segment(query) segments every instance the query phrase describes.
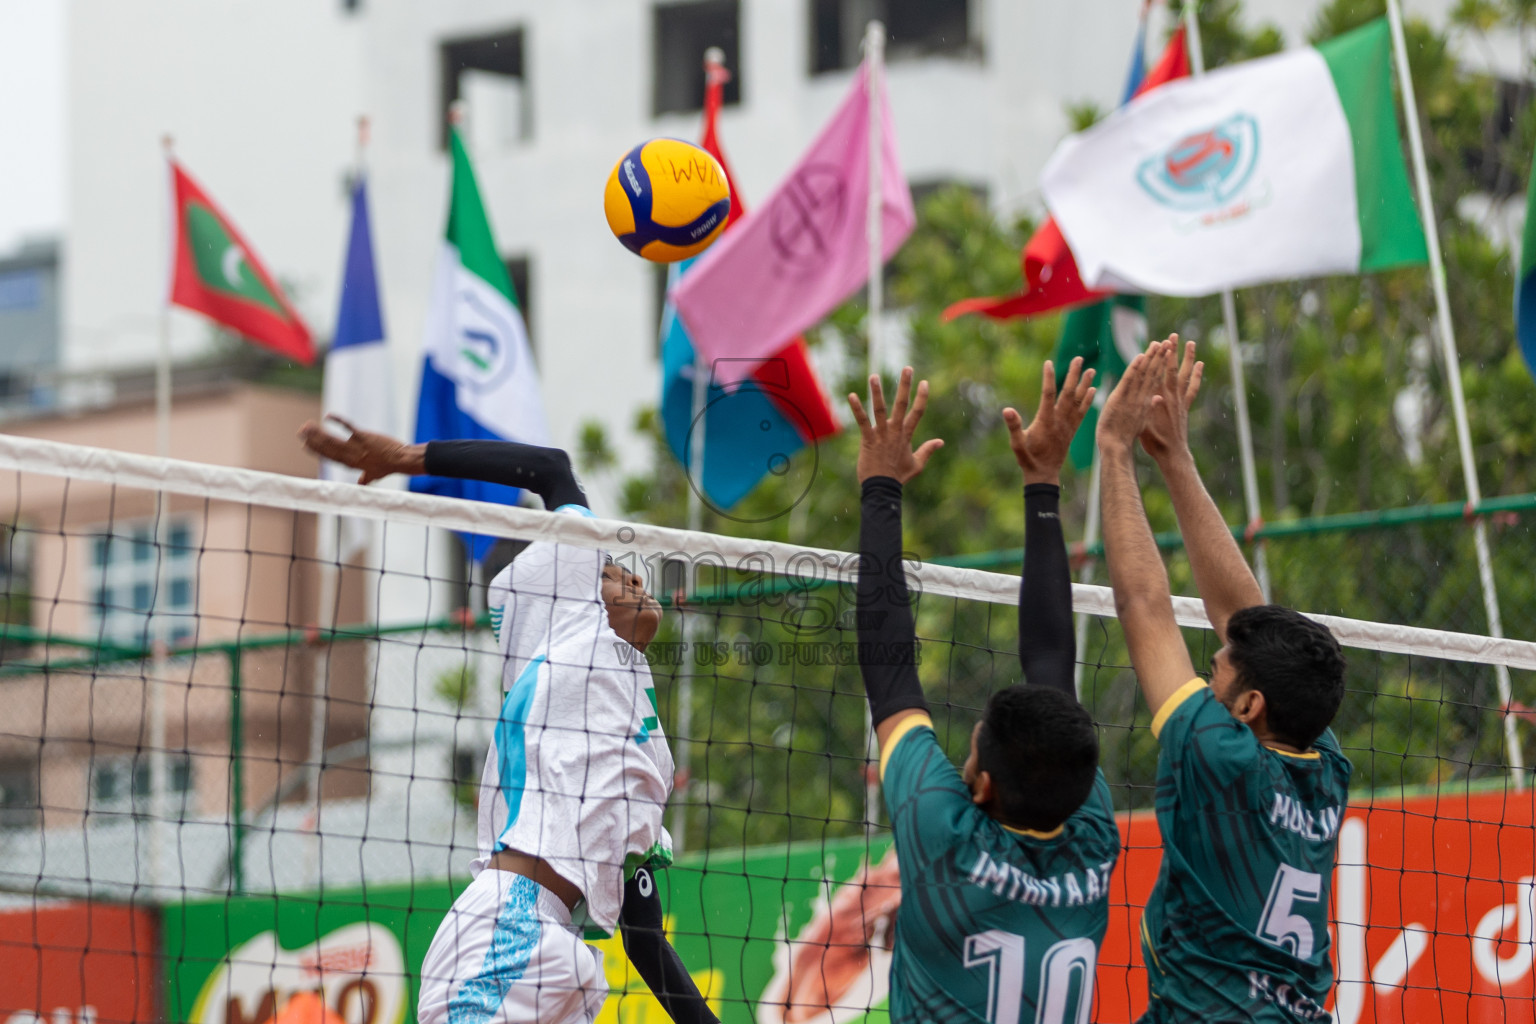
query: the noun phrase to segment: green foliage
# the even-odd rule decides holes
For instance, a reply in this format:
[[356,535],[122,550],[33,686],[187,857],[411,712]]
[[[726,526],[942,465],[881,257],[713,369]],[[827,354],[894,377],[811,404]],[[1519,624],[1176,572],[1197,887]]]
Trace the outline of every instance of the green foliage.
[[[1429,278],[1423,267],[1382,274],[1292,282],[1242,290],[1237,301],[1263,508],[1270,521],[1464,499],[1465,493]],[[675,724],[681,679],[692,675],[695,803],[689,842],[727,845],[856,834],[862,829],[864,708],[856,666],[803,663],[804,651],[851,641],[852,594],[829,588],[710,608],[697,635],[769,654],[760,664],[731,655],[723,665],[671,665],[653,656],[666,721]],[[889,295],[905,316],[910,361],[931,383],[933,396],[921,435],[943,437],[947,445],[906,491],[906,545],[922,559],[1016,547],[1021,541],[1020,480],[1004,437],[999,410],[1011,403],[1030,416],[1061,317],[999,323],[972,316],[944,323],[941,311],[959,298],[1018,290],[1020,250],[1035,226],[1028,218],[1002,223],[965,189],[931,195],[889,275]],[[1536,389],[1512,341],[1512,257],[1460,211],[1469,195],[1515,196],[1522,190],[1536,133],[1536,115],[1527,103],[1507,131],[1493,80],[1459,67],[1443,34],[1410,21],[1407,36],[1443,246],[1477,470],[1487,495],[1536,491]],[[1501,719],[1491,670],[1443,661],[1351,652],[1347,698],[1336,725],[1361,789],[1486,776],[1502,771]],[[1456,523],[1298,538],[1268,544],[1276,600],[1311,611],[1472,632],[1486,632],[1470,529]],[[928,597],[918,602],[918,634],[927,640],[920,671],[948,752],[962,758],[976,713],[994,687],[1018,680],[1012,608]],[[704,530],[850,550],[857,542],[856,434],[846,431],[795,458],[796,472],[766,481],[728,517],[707,509]],[[1206,382],[1190,428],[1205,481],[1230,523],[1244,522],[1228,343],[1218,300],[1152,297],[1147,310],[1154,334],[1174,331],[1200,342]],[[1116,622],[1092,619],[1082,650],[1084,698],[1101,724],[1104,768],[1123,807],[1149,804],[1157,751]],[[1512,516],[1492,523],[1495,572],[1507,622],[1518,633],[1536,612],[1536,534]],[[655,472],[625,482],[626,513],[667,526],[686,523],[687,482],[661,443],[656,415],[647,412],[636,425],[658,445]],[[1209,66],[1277,50],[1278,32],[1246,26],[1235,0],[1201,4]],[[827,382],[835,396],[864,390],[864,306],[856,299],[838,310],[809,340],[842,352],[846,378]],[[1311,38],[1325,40],[1381,13],[1380,0],[1336,0],[1318,12]],[[1154,529],[1175,528],[1171,505],[1154,471],[1143,468],[1144,495]],[[1085,520],[1087,481],[1066,470],[1063,516],[1073,537]],[[1168,561],[1174,591],[1194,593],[1187,560],[1175,552]],[[1217,645],[1209,633],[1186,633],[1196,665],[1207,665]],[[1518,24],[1532,5],[1499,2],[1495,27]],[[1418,429],[1399,422],[1405,394],[1422,402]],[[1531,679],[1516,672],[1515,694],[1530,699]],[[671,615],[662,639],[683,639]]]
[[1090,100],[1074,103],[1069,103],[1066,107],[1066,113],[1071,132],[1083,131],[1097,123],[1105,116],[1105,112],[1095,103]]
[[466,663],[460,667],[446,670],[438,674],[433,683],[433,693],[440,699],[452,706],[455,711],[461,711],[474,702],[478,686],[478,675],[474,668]]
[[617,457],[610,444],[603,424],[596,420],[587,420],[581,424],[577,445],[576,465],[583,473],[610,472],[617,464]]

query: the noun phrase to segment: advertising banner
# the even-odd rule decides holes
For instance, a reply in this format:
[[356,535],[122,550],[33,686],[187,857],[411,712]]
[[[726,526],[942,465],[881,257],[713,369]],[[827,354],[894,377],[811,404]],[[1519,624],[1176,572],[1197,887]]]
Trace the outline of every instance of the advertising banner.
[[70,901],[40,901],[36,906],[0,911],[0,1021],[4,1024],[113,1024],[156,1020],[157,953],[158,944],[154,914],[147,909],[107,904]]
[[290,895],[241,897],[167,905],[164,909],[166,1004],[170,1019],[191,1024],[267,1024],[299,993],[318,993],[325,1006],[347,1024],[398,1024],[415,1020],[417,972],[434,933],[462,884],[440,883]]
[[[1438,795],[1374,798],[1352,805],[1341,828],[1331,936],[1339,982],[1329,1007],[1337,1024],[1404,1024],[1428,1020],[1487,1022],[1536,1019],[1536,796],[1446,788]],[[726,1024],[847,1024],[884,1019],[891,924],[900,901],[898,864],[886,844],[847,840],[779,849],[711,853],[701,861],[689,858],[662,875],[676,947],[699,979],[707,972],[721,999],[717,1008]],[[1112,883],[1110,924],[1100,954],[1092,1020],[1107,1024],[1135,1021],[1146,1006],[1147,986],[1139,936],[1140,917],[1161,863],[1160,835],[1151,812],[1118,816],[1125,847]],[[628,1000],[616,1006],[612,1022],[663,1021],[661,1016],[625,1016]]]
[[[1532,794],[1446,790],[1439,795],[1371,799],[1351,807],[1341,829],[1331,936],[1339,980],[1330,1008],[1337,1024],[1400,1024],[1428,1020],[1483,1022],[1536,1018],[1536,809]],[[692,854],[659,875],[670,939],[724,1024],[850,1024],[886,1022],[891,939],[900,899],[899,866],[887,836]],[[395,1024],[415,1020],[418,966],[458,887],[445,882],[432,886],[186,903],[165,910],[167,1007],[174,1020],[215,1024],[268,1024],[296,993],[315,993],[346,1024]],[[1156,823],[1150,812],[1119,816],[1125,849],[1112,883],[1110,924],[1099,958],[1093,1020],[1107,1024],[1134,1021],[1146,1006],[1147,988],[1138,933],[1142,908],[1156,879],[1162,853]],[[610,994],[599,1024],[666,1024],[668,1018],[625,959],[620,938],[588,937],[603,953]],[[33,1016],[4,1021],[0,1024],[34,1024]]]

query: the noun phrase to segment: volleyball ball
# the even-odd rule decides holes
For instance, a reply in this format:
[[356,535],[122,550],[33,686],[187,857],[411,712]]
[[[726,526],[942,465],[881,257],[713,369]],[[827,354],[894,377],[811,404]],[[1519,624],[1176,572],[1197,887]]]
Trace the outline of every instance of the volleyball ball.
[[657,137],[633,148],[617,163],[609,177],[604,196],[605,213],[611,230],[623,245],[643,258],[660,263],[676,262],[699,254],[721,235],[729,217],[731,198],[724,170],[715,158],[698,146],[675,139]]

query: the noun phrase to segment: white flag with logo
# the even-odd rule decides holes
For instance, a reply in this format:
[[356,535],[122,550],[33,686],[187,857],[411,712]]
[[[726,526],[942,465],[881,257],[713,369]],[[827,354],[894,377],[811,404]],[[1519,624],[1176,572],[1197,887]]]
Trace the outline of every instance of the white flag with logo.
[[[455,129],[450,138],[453,163],[452,192],[447,227],[438,262],[429,304],[415,438],[418,443],[443,439],[496,439],[548,446],[548,429],[526,330],[505,265],[501,262],[466,151]],[[426,476],[412,478],[411,490],[513,505],[518,504],[520,489],[485,482]],[[477,562],[484,557],[494,541],[491,537],[471,535],[465,537]]]
[[1047,205],[1069,243],[1085,284],[1091,289],[1195,296],[1268,281],[1377,270],[1426,261],[1426,248],[1404,165],[1396,124],[1387,24],[1379,20],[1320,45],[1239,64],[1198,78],[1172,82],[1130,103],[1093,128],[1064,139],[1044,170],[1041,183]]

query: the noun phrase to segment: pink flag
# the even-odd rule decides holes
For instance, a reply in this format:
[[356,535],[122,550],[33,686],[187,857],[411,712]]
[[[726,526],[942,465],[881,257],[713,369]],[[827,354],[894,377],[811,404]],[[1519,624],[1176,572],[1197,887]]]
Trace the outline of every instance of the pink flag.
[[[811,327],[867,280],[869,265],[866,230],[869,189],[869,117],[868,66],[861,67],[849,95],[792,172],[766,200],[710,248],[670,294],[698,350],[706,359],[771,357],[788,339]],[[882,259],[889,259],[910,234],[916,221],[910,192],[900,165],[889,105],[882,86]]]

